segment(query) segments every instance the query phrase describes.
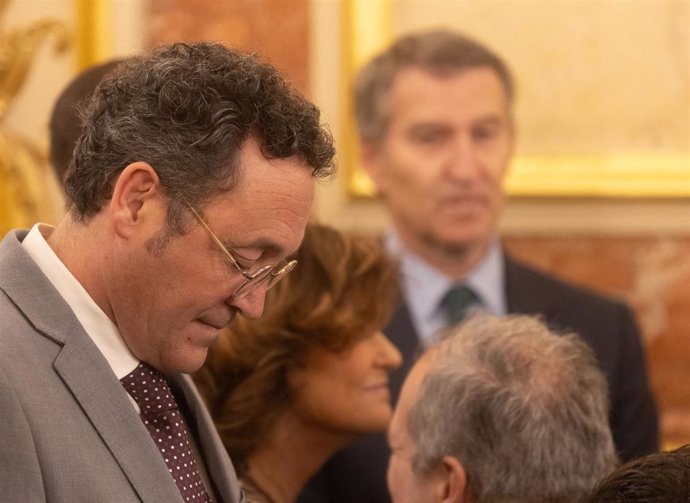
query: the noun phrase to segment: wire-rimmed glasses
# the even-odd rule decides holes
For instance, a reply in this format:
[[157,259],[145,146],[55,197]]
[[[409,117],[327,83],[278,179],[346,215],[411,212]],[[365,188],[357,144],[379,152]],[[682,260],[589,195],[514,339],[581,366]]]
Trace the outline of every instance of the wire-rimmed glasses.
[[252,272],[247,270],[239,264],[237,260],[232,253],[222,242],[211,229],[195,208],[186,202],[187,206],[197,220],[208,233],[219,248],[227,260],[244,278],[244,282],[237,287],[231,296],[235,299],[240,299],[245,297],[262,285],[266,284],[267,290],[273,286],[297,265],[297,260],[283,261],[276,265],[266,265]]

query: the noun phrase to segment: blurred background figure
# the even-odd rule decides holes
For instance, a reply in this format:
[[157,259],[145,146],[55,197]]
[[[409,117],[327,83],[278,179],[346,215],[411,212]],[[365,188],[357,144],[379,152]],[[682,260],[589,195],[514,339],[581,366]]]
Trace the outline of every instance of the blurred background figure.
[[52,110],[49,123],[50,141],[50,159],[60,185],[64,189],[64,182],[66,174],[72,159],[74,148],[82,131],[82,120],[80,116],[79,105],[91,96],[102,79],[125,60],[118,59],[91,67],[79,74],[66,86],[57,99]]
[[258,320],[238,319],[221,337],[196,380],[206,398],[222,439],[237,469],[244,489],[252,502],[291,503],[304,484],[332,454],[362,434],[385,430],[392,414],[388,386],[388,372],[401,364],[401,355],[381,331],[395,305],[397,293],[397,267],[386,256],[379,242],[373,239],[349,237],[325,226],[310,223],[301,247],[295,256],[300,264],[290,275],[268,292],[263,316]]
[[[394,398],[418,348],[427,345],[435,332],[462,319],[472,309],[499,315],[514,313],[540,315],[551,328],[578,333],[593,350],[608,381],[611,402],[610,425],[618,454],[625,460],[655,451],[658,447],[657,408],[648,384],[642,344],[632,312],[625,303],[577,286],[518,261],[504,249],[498,225],[505,198],[503,183],[515,147],[514,84],[508,65],[488,47],[461,34],[443,29],[404,35],[363,67],[354,83],[355,109],[364,169],[369,173],[390,215],[392,224],[386,235],[387,250],[401,262],[402,300],[384,331],[403,353],[404,365],[390,379]],[[305,493],[302,503],[389,503],[384,477],[388,453],[383,435],[367,437],[334,457]]]
[[596,487],[588,503],[685,503],[690,501],[690,446],[686,445],[675,450],[656,453],[628,462],[613,472]]
[[389,440],[392,451],[388,473],[388,483],[394,503],[482,503],[499,502],[522,503],[576,503],[584,501],[597,481],[615,467],[617,460],[609,427],[606,382],[589,347],[575,334],[557,336],[536,318],[520,315],[502,317],[479,315],[450,330],[446,339],[434,346],[415,365],[405,381],[389,432]]

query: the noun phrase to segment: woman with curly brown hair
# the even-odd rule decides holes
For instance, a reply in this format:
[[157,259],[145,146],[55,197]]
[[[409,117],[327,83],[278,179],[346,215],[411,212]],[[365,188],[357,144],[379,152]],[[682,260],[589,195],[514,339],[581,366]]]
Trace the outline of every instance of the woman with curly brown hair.
[[401,364],[401,354],[380,331],[395,307],[398,288],[396,267],[376,240],[347,236],[323,225],[312,224],[307,227],[304,242],[295,256],[300,265],[267,293],[264,315],[258,320],[237,319],[221,336],[196,380],[208,401],[222,439],[236,467],[244,489],[251,503],[293,503],[302,487],[332,454],[361,435],[386,429],[391,416],[387,373]]

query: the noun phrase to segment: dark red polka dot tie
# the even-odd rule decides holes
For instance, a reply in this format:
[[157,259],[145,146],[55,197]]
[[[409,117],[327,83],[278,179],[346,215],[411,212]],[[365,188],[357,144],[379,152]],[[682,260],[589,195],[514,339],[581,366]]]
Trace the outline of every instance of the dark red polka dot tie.
[[185,502],[202,503],[212,503],[199,474],[190,442],[190,436],[186,425],[169,387],[162,374],[142,361],[137,368],[121,380],[125,389],[134,399],[141,410],[140,416],[151,436],[159,449],[172,476]]

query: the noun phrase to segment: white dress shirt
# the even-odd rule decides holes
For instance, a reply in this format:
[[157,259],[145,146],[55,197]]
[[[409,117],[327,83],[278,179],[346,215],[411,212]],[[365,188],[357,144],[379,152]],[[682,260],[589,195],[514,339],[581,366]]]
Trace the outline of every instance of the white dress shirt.
[[[22,246],[67,303],[88,335],[106,359],[118,380],[126,376],[136,368],[140,362],[129,349],[117,327],[95,302],[79,282],[56,255],[46,240],[55,228],[46,224],[35,224],[22,242]],[[192,450],[196,459],[199,472],[209,494],[214,494],[210,484],[205,461],[200,454],[195,436],[191,435]],[[141,410],[133,397],[128,393],[129,400],[139,414]]]
[[[118,380],[130,373],[138,366],[139,361],[129,349],[115,324],[101,309],[89,295],[84,288],[61,261],[49,245],[46,240],[55,228],[46,224],[35,224],[22,242],[23,247],[69,306],[88,335],[106,359]],[[133,403],[138,411],[138,407],[132,398]]]

